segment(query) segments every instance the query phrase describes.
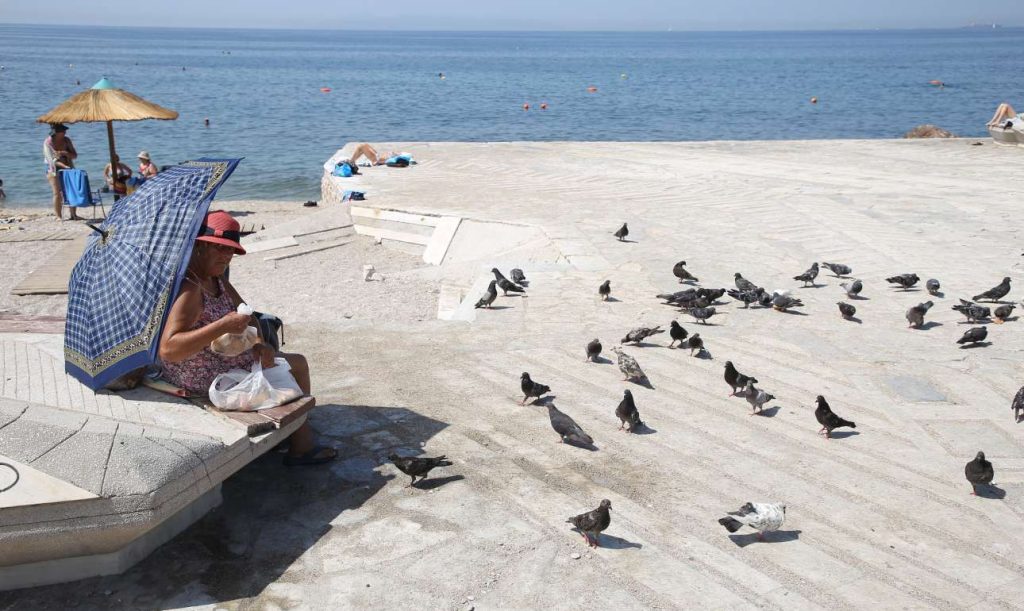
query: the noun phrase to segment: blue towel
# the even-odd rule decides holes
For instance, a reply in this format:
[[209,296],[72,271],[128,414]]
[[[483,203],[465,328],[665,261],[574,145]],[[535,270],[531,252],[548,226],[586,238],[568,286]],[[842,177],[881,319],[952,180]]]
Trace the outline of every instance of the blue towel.
[[64,196],[65,204],[71,206],[83,206],[92,205],[89,182],[87,174],[83,171],[78,169],[60,170],[61,183]]

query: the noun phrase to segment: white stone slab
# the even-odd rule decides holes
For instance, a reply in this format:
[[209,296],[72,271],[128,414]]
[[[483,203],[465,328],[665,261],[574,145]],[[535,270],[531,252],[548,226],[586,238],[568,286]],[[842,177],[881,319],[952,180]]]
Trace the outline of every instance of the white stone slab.
[[[0,454],[0,463],[7,463],[14,467],[20,476],[14,486],[5,492],[0,493],[0,509],[12,507],[39,505],[97,498],[98,496],[62,480],[50,476],[29,466]],[[0,489],[7,487],[15,481],[15,474],[9,467],[0,465]]]

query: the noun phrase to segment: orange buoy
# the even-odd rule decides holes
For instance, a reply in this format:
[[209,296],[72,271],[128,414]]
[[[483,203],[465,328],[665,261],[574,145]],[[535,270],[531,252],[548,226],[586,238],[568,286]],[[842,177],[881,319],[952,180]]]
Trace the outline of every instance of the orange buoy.
[[530,106],[529,103],[524,103],[522,106],[523,110],[529,110]]
[[818,100],[818,98],[816,97],[811,97],[810,99],[810,103],[813,104],[817,104]]
[[329,87],[321,87],[320,90],[321,92],[325,93],[329,93],[333,90]]
[[588,86],[587,89],[588,92],[592,93],[596,93],[598,89],[597,88],[596,86]]
[[541,103],[540,105],[540,109],[545,110],[549,107],[548,106],[547,103]]

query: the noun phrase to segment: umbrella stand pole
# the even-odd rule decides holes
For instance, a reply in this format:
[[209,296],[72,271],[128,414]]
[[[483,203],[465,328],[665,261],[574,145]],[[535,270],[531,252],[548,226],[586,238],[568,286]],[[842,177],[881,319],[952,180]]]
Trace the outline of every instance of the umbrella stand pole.
[[[115,159],[116,154],[115,143],[112,121],[107,121],[106,125],[111,168],[111,180],[112,186],[117,182],[118,170],[118,163]],[[119,200],[119,195],[117,194],[116,189],[112,189],[113,193],[113,197],[115,202]]]

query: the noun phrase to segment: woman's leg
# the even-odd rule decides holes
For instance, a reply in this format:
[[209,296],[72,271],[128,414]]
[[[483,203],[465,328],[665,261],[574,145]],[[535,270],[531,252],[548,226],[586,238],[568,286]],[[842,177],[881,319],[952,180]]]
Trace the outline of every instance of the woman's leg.
[[372,164],[376,165],[378,162],[378,155],[375,149],[368,143],[362,143],[356,146],[351,157],[352,162],[357,163],[360,156],[365,156]]
[[[289,457],[301,457],[316,447],[316,436],[308,420],[289,436]],[[278,353],[277,356],[285,359],[291,368],[291,372],[302,391],[306,394],[311,394],[310,372],[307,361],[303,355],[291,353]],[[318,457],[337,456],[337,451],[332,448],[324,448]]]
[[998,107],[992,119],[987,124],[987,126],[996,126],[1001,124],[1007,120],[1016,116],[1016,113],[1012,106],[1007,103],[1001,103]]
[[54,212],[56,216],[59,220],[62,220],[62,215],[63,199],[58,180],[58,176],[54,175],[48,175],[48,179],[52,190],[52,200]]

